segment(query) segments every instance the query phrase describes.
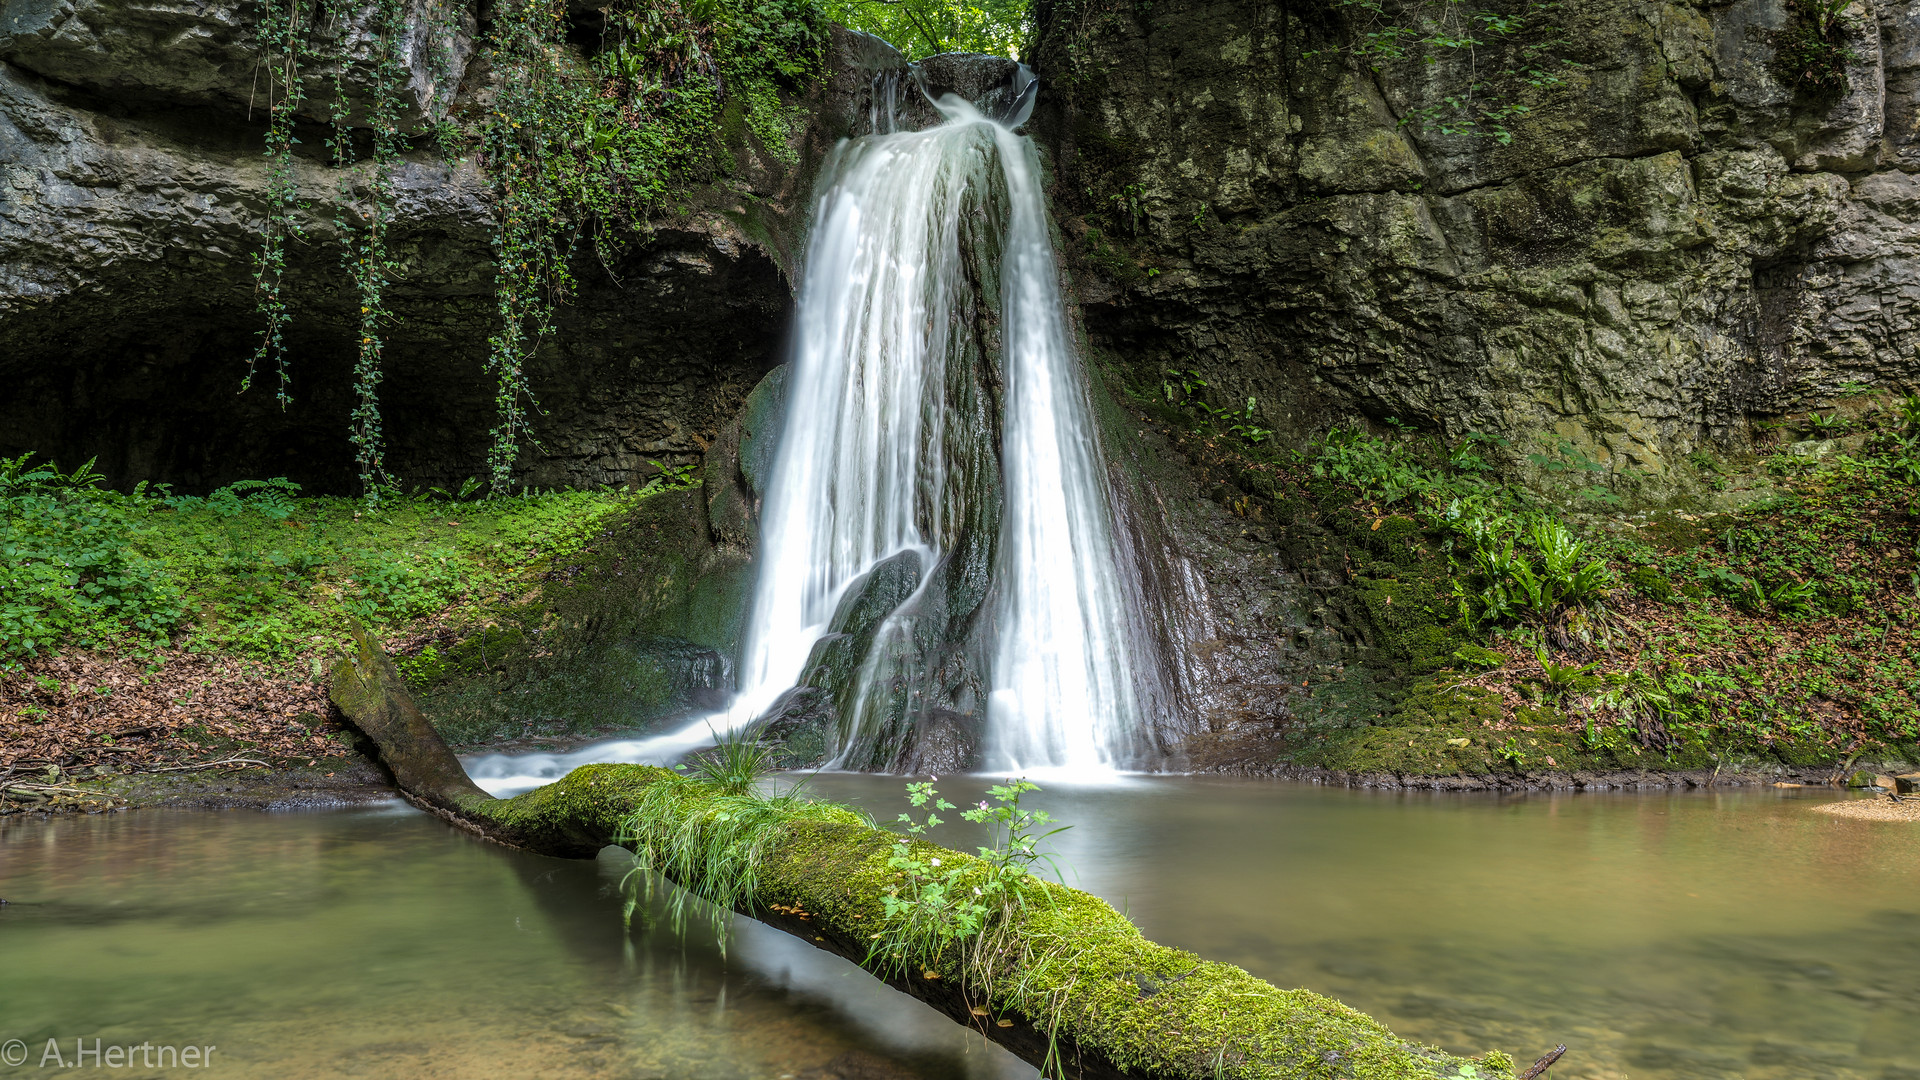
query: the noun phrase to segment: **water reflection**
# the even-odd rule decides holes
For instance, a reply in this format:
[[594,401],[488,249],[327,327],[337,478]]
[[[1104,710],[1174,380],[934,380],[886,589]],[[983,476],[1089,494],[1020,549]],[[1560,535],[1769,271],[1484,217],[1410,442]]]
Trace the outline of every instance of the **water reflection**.
[[[1253,781],[1141,778],[1113,788],[1050,788],[1034,800],[1075,827],[1055,839],[1075,883],[1111,899],[1157,940],[1241,965],[1277,984],[1322,990],[1377,1016],[1406,1036],[1461,1052],[1500,1048],[1525,1059],[1561,1041],[1573,1048],[1553,1077],[1920,1080],[1920,829],[1808,813],[1808,798],[1761,793],[1501,797],[1357,792]],[[0,824],[1,1038],[216,1044],[236,1076],[650,1077],[655,1078],[1032,1078],[1033,1071],[844,963],[770,929],[742,921],[724,958],[707,931],[627,933],[620,926],[620,859],[567,863],[489,846],[407,809],[305,814],[125,814]],[[884,821],[902,809],[900,779],[829,774],[809,781],[820,794],[862,803]],[[943,792],[956,803],[980,799],[986,780],[944,777]],[[979,841],[972,826],[953,821],[943,841],[963,848]]]
[[[1856,1078],[1920,1080],[1920,830],[1905,825],[1838,820],[1805,809],[1831,797],[1749,792],[1497,796],[1333,790],[1281,783],[1142,777],[1119,789],[1046,790],[1033,801],[1075,827],[1055,839],[1074,883],[1110,899],[1156,940],[1237,964],[1281,986],[1312,987],[1373,1014],[1403,1035],[1465,1053],[1498,1047],[1526,1060],[1562,1041],[1573,1049],[1551,1075],[1564,1078]],[[898,779],[837,775],[814,778],[813,787],[891,818],[901,797]],[[958,804],[978,799],[983,781],[943,777],[942,792]],[[975,844],[961,822],[944,843]]]
[[33,1074],[46,1039],[101,1038],[105,1044],[213,1044],[228,1074],[255,1077],[577,1077],[987,1080],[1032,1074],[1018,1061],[846,964],[777,932],[745,921],[723,959],[709,931],[624,933],[617,885],[627,866],[609,855],[594,863],[545,859],[490,846],[406,808],[308,814],[141,813],[0,823],[0,958],[0,1039],[19,1037],[35,1049],[24,1066],[0,1074]]

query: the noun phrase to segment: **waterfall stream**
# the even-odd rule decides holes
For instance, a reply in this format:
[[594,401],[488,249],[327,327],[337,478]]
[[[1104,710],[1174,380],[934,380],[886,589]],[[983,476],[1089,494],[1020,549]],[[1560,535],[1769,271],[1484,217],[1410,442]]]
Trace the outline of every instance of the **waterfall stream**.
[[1107,493],[1107,471],[1060,290],[1036,150],[1018,129],[1030,115],[1036,84],[1023,65],[1013,83],[981,107],[948,93],[934,103],[945,122],[921,131],[895,131],[891,84],[871,136],[843,141],[824,164],[798,303],[783,429],[761,509],[757,580],[732,704],[665,736],[596,746],[572,755],[485,759],[475,764],[476,779],[499,791],[528,786],[588,761],[663,761],[805,703],[833,719],[826,739],[829,768],[896,770],[928,760],[927,732],[944,724],[972,732],[972,763],[995,772],[1098,774],[1138,763],[1144,749]]

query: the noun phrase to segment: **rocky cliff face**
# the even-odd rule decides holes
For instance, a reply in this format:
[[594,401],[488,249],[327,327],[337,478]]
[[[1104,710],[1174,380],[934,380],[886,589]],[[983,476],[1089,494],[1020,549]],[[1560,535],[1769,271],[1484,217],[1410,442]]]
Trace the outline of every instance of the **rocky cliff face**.
[[[1218,506],[1240,496],[1128,406],[1173,369],[1199,371],[1219,406],[1256,398],[1264,424],[1297,441],[1337,423],[1398,420],[1458,437],[1474,430],[1507,438],[1514,468],[1531,452],[1584,454],[1630,496],[1683,499],[1700,487],[1690,455],[1745,453],[1758,421],[1867,388],[1920,390],[1920,8],[1856,0],[1844,92],[1813,92],[1781,80],[1776,33],[1800,17],[1786,0],[1599,0],[1554,11],[1556,51],[1577,63],[1557,88],[1522,90],[1511,142],[1442,133],[1421,121],[1468,78],[1457,63],[1358,65],[1338,51],[1356,29],[1319,0],[1157,0],[1152,6],[1054,0],[1037,4],[1042,93],[1032,129],[1052,157],[1055,206],[1095,362],[1137,608],[1153,626],[1170,739],[1285,716],[1301,696],[1379,651],[1365,627],[1405,608],[1411,587],[1382,578],[1363,589],[1341,544],[1274,532]],[[118,0],[0,0],[0,455],[38,449],[70,465],[96,454],[108,475],[204,489],[239,478],[284,475],[320,491],[353,489],[348,423],[354,313],[329,205],[339,185],[366,183],[325,164],[319,126],[301,135],[305,241],[290,250],[292,406],[274,402],[271,371],[236,395],[258,328],[250,266],[267,208],[253,8],[226,0],[164,8]],[[542,409],[519,474],[534,485],[633,483],[659,462],[707,461],[681,557],[720,599],[688,601],[632,635],[722,653],[731,648],[772,411],[741,406],[779,359],[811,175],[830,142],[873,121],[873,94],[901,88],[897,53],[839,32],[807,126],[784,151],[740,140],[733,172],[642,244],[580,254],[577,293],[529,369]],[[403,256],[383,389],[391,468],[410,484],[449,486],[481,472],[494,403],[482,362],[495,320],[489,185],[471,162],[444,158],[427,132],[489,91],[468,9],[424,0],[409,5],[406,125],[417,137],[400,171],[394,243]],[[366,18],[335,26],[349,103],[366,100]],[[957,87],[979,70],[929,68]]]
[[[1090,339],[1136,386],[1157,388],[1165,368],[1200,370],[1224,406],[1254,395],[1269,426],[1299,438],[1339,421],[1396,419],[1456,436],[1475,430],[1513,439],[1516,455],[1571,446],[1604,465],[1623,492],[1664,499],[1694,487],[1687,454],[1744,450],[1755,419],[1819,405],[1856,386],[1914,389],[1920,377],[1920,8],[1893,0],[1859,0],[1850,9],[1848,89],[1822,94],[1784,84],[1774,64],[1775,34],[1797,16],[1784,0],[1707,3],[1606,0],[1552,10],[1558,54],[1575,62],[1557,89],[1519,88],[1512,141],[1441,133],[1418,119],[1469,82],[1460,57],[1431,67],[1413,59],[1372,69],[1338,54],[1354,28],[1324,3],[1162,0],[1146,5],[1042,3],[1036,67],[1052,89],[1036,122],[1058,165],[1057,206],[1076,260]],[[1481,49],[1481,73],[1509,65],[1513,57]]]
[[[1867,0],[1849,8],[1846,90],[1818,92],[1782,81],[1774,44],[1800,14],[1782,0],[1701,3],[1604,0],[1549,10],[1535,36],[1570,61],[1559,87],[1491,86],[1531,112],[1510,120],[1511,140],[1443,133],[1421,116],[1449,116],[1447,100],[1474,79],[1462,54],[1368,66],[1342,54],[1366,9],[1306,1],[1158,0],[1152,4],[1039,0],[1034,56],[1044,89],[1032,128],[1054,163],[1054,202],[1091,351],[1113,403],[1107,422],[1144,610],[1158,625],[1171,708],[1193,766],[1234,758],[1239,740],[1327,710],[1344,724],[1392,707],[1403,677],[1447,658],[1432,591],[1373,521],[1290,512],[1258,476],[1148,415],[1169,371],[1197,373],[1216,408],[1256,401],[1257,422],[1295,446],[1338,425],[1403,423],[1456,439],[1474,431],[1505,438],[1507,471],[1593,465],[1628,499],[1735,502],[1748,491],[1708,493],[1712,469],[1749,453],[1764,421],[1862,389],[1914,391],[1920,376],[1920,7]],[[1478,49],[1479,79],[1515,64],[1497,45]]]
[[[279,408],[270,371],[238,395],[259,328],[251,263],[266,215],[268,176],[253,5],[221,2],[162,7],[111,0],[7,0],[0,4],[0,380],[0,455],[39,450],[70,466],[92,455],[114,479],[169,481],[191,492],[245,477],[285,475],[314,489],[347,493],[355,486],[348,432],[355,313],[332,211],[341,184],[363,190],[368,176],[328,166],[322,127],[302,131],[296,168],[305,240],[289,246],[291,406]],[[832,75],[815,89],[810,122],[787,147],[769,148],[742,134],[730,177],[694,192],[690,211],[661,223],[650,242],[579,251],[578,291],[528,370],[540,408],[518,475],[532,485],[631,483],[653,472],[649,461],[693,462],[779,355],[791,298],[783,267],[792,261],[814,163],[832,141],[866,119],[873,45],[841,33],[832,43]],[[490,186],[471,161],[448,160],[422,135],[400,168],[393,244],[405,267],[388,291],[394,312],[381,391],[391,470],[409,485],[453,486],[483,471],[494,397],[483,363],[495,324]],[[474,60],[475,20],[464,6],[418,2],[409,7],[406,125],[417,133],[488,92],[486,65]],[[341,77],[350,104],[368,98],[364,18],[323,29],[341,40],[324,52],[349,58]]]

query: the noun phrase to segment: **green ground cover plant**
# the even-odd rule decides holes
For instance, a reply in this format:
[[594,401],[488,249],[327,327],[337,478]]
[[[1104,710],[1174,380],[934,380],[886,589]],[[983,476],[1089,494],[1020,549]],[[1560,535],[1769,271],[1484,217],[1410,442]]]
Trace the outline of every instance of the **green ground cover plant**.
[[[1347,615],[1364,637],[1365,659],[1342,679],[1309,689],[1274,751],[1287,761],[1358,771],[1436,774],[1634,768],[1810,767],[1920,755],[1920,399],[1853,402],[1775,425],[1776,451],[1757,462],[1772,493],[1737,510],[1628,510],[1604,467],[1564,442],[1531,454],[1473,434],[1451,443],[1389,423],[1386,434],[1336,428],[1309,446],[1292,449],[1250,442],[1165,406],[1163,394],[1135,394],[1155,418],[1188,431],[1180,444],[1213,483],[1213,500],[1271,536],[1294,566],[1337,566],[1346,578]],[[1728,486],[1730,464],[1715,456],[1715,491]],[[1528,485],[1500,479],[1528,473]]]
[[173,495],[163,486],[114,491],[87,464],[67,473],[27,455],[0,462],[0,665],[71,648],[133,651],[174,647],[266,662],[295,675],[308,675],[313,658],[339,648],[353,618],[388,636],[430,624],[480,624],[490,609],[528,592],[545,568],[591,541],[606,524],[652,491],[554,491],[467,502],[436,491],[370,500],[304,496],[285,479],[236,482],[203,497]]

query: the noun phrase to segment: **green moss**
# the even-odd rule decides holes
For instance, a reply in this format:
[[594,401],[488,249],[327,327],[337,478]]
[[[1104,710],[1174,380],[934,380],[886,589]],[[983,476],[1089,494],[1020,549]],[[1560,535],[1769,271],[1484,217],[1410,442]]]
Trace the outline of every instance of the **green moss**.
[[[1055,883],[1030,882],[1024,900],[985,938],[971,965],[953,950],[936,957],[897,958],[875,955],[870,947],[886,918],[884,898],[898,880],[888,863],[897,835],[876,829],[852,810],[817,804],[780,808],[772,799],[749,841],[761,850],[738,906],[799,920],[820,940],[881,974],[925,984],[930,971],[946,986],[965,980],[969,1000],[984,1001],[991,1015],[1034,1031],[1068,1055],[1097,1053],[1130,1072],[1167,1077],[1319,1077],[1392,1078],[1453,1077],[1469,1064],[1491,1079],[1511,1075],[1511,1061],[1494,1053],[1476,1061],[1409,1044],[1366,1015],[1308,990],[1279,990],[1244,971],[1153,943],[1108,904],[1086,893]],[[553,784],[505,801],[472,800],[462,808],[520,834],[588,853],[622,833],[636,830],[662,837],[684,828],[722,827],[741,799],[649,766],[599,765],[580,768]],[[914,853],[962,869],[963,884],[989,871],[976,857],[915,840]],[[678,865],[739,873],[732,863],[698,860]],[[635,809],[653,807],[645,820],[634,820]],[[678,882],[699,891],[700,880]]]
[[1454,659],[1471,668],[1497,669],[1509,663],[1511,658],[1504,653],[1485,648],[1479,645],[1470,643],[1457,649],[1453,655]]
[[[99,648],[158,642],[267,662],[292,675],[307,675],[312,662],[346,645],[350,620],[358,619],[386,637],[412,636],[429,626],[473,625],[504,596],[524,592],[555,560],[567,560],[639,499],[627,491],[561,492],[464,504],[433,497],[389,497],[376,506],[354,499],[298,497],[295,484],[232,485],[205,498],[161,495],[143,487],[131,495],[102,489],[95,480],[55,489],[8,493],[0,520],[0,545],[12,554],[0,590],[0,661],[15,651],[44,652],[72,643]],[[414,666],[422,679],[441,679],[465,662],[437,647],[434,659]],[[77,606],[73,597],[113,601]]]
[[1672,598],[1674,590],[1671,580],[1664,574],[1652,567],[1641,566],[1630,569],[1626,575],[1626,582],[1644,595],[1657,601],[1665,602]]
[[523,733],[558,734],[599,730],[640,730],[661,718],[683,712],[703,688],[717,683],[721,661],[736,651],[751,585],[751,567],[743,552],[715,546],[709,535],[704,491],[694,488],[661,493],[632,504],[520,599],[487,612],[490,622],[444,651],[443,678],[421,690],[421,707],[450,741],[467,744]]

